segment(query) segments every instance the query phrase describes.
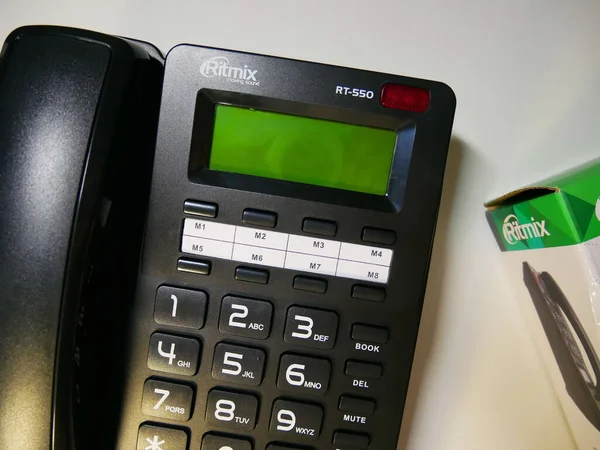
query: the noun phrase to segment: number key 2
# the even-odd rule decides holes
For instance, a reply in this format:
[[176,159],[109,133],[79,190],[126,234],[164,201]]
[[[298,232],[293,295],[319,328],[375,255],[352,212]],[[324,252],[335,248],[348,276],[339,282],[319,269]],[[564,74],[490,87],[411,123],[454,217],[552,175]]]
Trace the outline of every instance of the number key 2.
[[260,385],[262,381],[263,370],[265,362],[265,354],[262,350],[241,346],[219,343],[215,348],[212,371],[212,375],[215,379],[234,382],[254,386]]
[[336,313],[329,311],[294,306],[288,309],[285,331],[284,340],[288,343],[317,348],[330,349],[334,347],[337,332],[338,322],[338,317]]
[[225,296],[222,301],[219,325],[219,330],[225,334],[248,337],[258,339],[266,339],[270,333],[271,320],[273,307],[270,302],[231,296]]

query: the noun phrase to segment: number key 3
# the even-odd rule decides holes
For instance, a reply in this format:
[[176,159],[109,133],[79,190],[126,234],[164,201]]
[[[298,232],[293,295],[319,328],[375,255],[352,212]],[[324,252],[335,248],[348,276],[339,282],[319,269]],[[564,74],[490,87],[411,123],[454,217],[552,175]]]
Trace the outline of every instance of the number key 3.
[[284,339],[288,343],[317,348],[330,349],[335,345],[338,323],[338,315],[334,312],[294,306],[288,309]]

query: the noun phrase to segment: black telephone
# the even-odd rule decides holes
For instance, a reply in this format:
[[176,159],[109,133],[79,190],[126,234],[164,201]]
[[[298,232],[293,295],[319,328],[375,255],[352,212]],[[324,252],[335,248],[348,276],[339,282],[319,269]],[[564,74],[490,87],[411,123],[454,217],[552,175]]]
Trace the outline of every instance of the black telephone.
[[576,405],[594,427],[600,431],[600,361],[588,336],[575,311],[553,276],[547,272],[537,272],[528,262],[523,262],[523,270],[524,282],[530,293],[534,305],[556,361],[564,381],[566,390]]
[[0,449],[277,450],[395,450],[415,346],[455,106],[454,92],[442,83],[279,58],[187,45],[175,46],[165,59],[151,44],[74,29],[41,26],[19,28],[8,37],[0,58]]

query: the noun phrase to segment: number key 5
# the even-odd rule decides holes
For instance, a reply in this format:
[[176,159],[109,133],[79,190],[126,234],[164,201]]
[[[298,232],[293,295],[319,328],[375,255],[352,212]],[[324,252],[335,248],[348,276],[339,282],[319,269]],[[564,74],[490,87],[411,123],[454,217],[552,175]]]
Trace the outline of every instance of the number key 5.
[[215,349],[212,371],[212,375],[215,379],[234,382],[253,386],[257,386],[261,384],[265,360],[265,354],[262,350],[241,346],[219,343]]

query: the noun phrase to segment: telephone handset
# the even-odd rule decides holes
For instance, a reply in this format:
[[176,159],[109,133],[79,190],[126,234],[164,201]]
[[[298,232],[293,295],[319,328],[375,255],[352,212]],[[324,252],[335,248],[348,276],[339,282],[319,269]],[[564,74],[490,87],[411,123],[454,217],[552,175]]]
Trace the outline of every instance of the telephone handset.
[[123,353],[124,323],[133,293],[147,195],[149,186],[163,67],[163,55],[149,44],[81,30],[56,27],[21,27],[7,38],[0,59],[0,380],[0,448],[25,450],[113,448],[119,410],[121,373],[116,369]]
[[167,56],[163,72],[160,55],[146,44],[80,31],[52,28],[25,28],[9,36],[0,67],[0,243],[0,357],[8,363],[0,367],[0,443],[3,448],[107,449],[168,450],[394,450],[397,444],[419,322],[455,106],[454,92],[443,83],[314,63],[190,45],[176,46]]

